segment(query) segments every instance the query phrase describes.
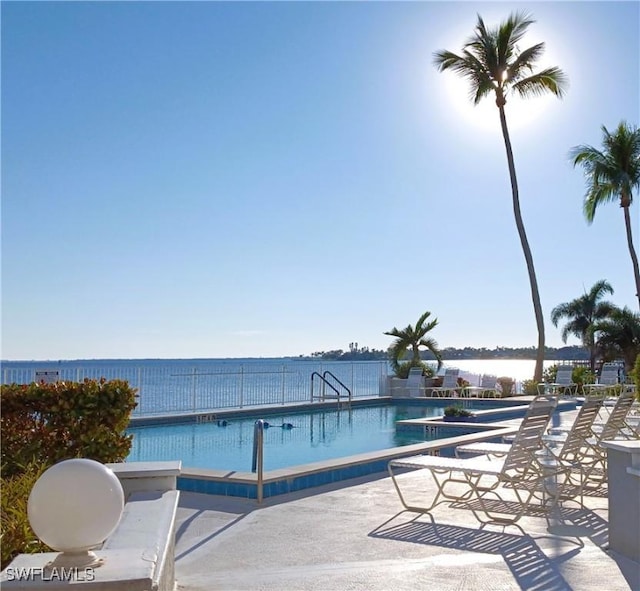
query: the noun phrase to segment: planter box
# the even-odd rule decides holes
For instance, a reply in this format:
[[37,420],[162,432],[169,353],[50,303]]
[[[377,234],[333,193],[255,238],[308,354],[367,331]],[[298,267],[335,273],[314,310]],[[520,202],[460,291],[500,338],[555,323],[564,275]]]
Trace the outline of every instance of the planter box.
[[[403,398],[408,397],[412,397],[406,385],[407,383],[407,379],[403,379],[390,376],[386,376],[385,395],[393,397],[399,397]],[[420,389],[420,397],[429,396],[431,392],[431,389],[434,385],[434,378],[426,377],[422,377],[422,386]]]
[[476,422],[477,418],[476,416],[472,415],[470,416],[443,416],[443,421],[448,422]]

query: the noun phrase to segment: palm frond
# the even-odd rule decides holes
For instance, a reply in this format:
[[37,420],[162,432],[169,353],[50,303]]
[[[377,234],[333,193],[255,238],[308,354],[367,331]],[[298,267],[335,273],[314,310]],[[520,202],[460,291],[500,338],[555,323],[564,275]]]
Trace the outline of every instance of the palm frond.
[[384,332],[383,334],[390,336],[401,338],[403,336],[402,331],[401,331],[395,327],[389,331]]
[[618,200],[618,195],[615,186],[611,184],[601,184],[595,183],[588,191],[585,196],[583,207],[583,211],[586,219],[589,224],[593,223],[596,211],[599,206],[606,203],[613,202]]
[[469,97],[476,106],[483,98],[496,89],[497,83],[486,66],[480,60],[476,55],[465,49],[463,53],[467,67],[467,72],[463,77],[467,78],[470,82],[470,86]]
[[568,80],[562,71],[556,67],[552,67],[517,81],[511,87],[514,92],[518,93],[521,97],[526,98],[533,96],[541,96],[549,92],[560,98],[564,97]]
[[442,365],[442,355],[439,349],[436,341],[432,337],[427,339],[421,339],[419,344],[424,347],[432,353],[436,358],[438,370]]
[[464,58],[452,52],[445,50],[434,52],[433,57],[434,64],[438,69],[441,72],[451,69],[455,72],[460,73],[464,73],[466,65]]
[[593,301],[596,301],[606,293],[613,295],[614,291],[613,287],[605,280],[598,280],[592,287],[588,293],[588,297]]
[[580,145],[572,148],[569,153],[570,158],[573,162],[574,166],[581,164],[585,167],[591,167],[597,162],[605,162],[607,157],[599,150],[591,146],[585,145]]
[[511,58],[516,50],[517,43],[523,38],[529,26],[535,22],[529,15],[523,12],[512,13],[498,28],[495,37],[498,62],[505,65]]
[[[421,315],[416,323],[415,331],[420,333],[423,329],[423,325],[426,320],[430,317],[431,313],[430,311],[427,311]],[[429,324],[432,324],[431,328],[433,328],[436,324],[437,326],[437,319],[436,319]],[[426,331],[431,329],[427,329],[426,328],[425,333]]]
[[570,303],[563,303],[553,308],[551,314],[551,318],[553,325],[557,327],[559,320],[565,317],[569,317],[572,313],[572,309]]
[[518,54],[513,62],[509,66],[509,79],[512,84],[529,75],[533,72],[533,67],[536,61],[541,57],[544,52],[544,46],[546,45],[542,42],[525,49]]
[[516,45],[524,36],[529,26],[536,22],[530,14],[523,11],[519,11],[510,15],[504,27],[500,27],[506,32],[509,32],[509,44]]

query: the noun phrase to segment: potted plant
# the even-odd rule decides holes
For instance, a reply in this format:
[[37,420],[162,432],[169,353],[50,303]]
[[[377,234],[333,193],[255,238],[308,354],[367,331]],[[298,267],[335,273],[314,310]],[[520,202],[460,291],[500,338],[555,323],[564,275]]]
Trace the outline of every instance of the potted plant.
[[459,406],[449,406],[445,408],[443,420],[448,422],[461,421],[470,421],[475,418],[473,414],[469,411]]
[[527,395],[534,396],[538,394],[538,385],[539,385],[537,381],[530,379],[532,380],[524,380],[522,383],[522,394]]
[[[438,370],[442,364],[442,358],[436,342],[428,333],[438,324],[438,319],[428,320],[432,312],[427,311],[417,321],[415,327],[410,324],[404,329],[394,328],[383,333],[396,338],[388,350],[391,366],[397,378],[406,378],[410,367],[423,367],[426,376],[431,377],[434,373],[431,367],[421,361],[420,348],[425,348],[436,357]],[[410,352],[411,357],[410,361],[402,363],[402,359]]]
[[514,392],[515,381],[510,377],[500,377],[496,380],[500,388],[501,393],[501,397],[506,397],[511,396]]

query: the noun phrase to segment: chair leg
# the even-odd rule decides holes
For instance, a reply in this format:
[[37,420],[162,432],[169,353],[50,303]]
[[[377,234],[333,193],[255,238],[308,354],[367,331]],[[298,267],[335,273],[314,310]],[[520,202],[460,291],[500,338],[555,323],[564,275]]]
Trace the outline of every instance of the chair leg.
[[394,473],[391,465],[389,465],[388,470],[395,488],[397,492],[402,505],[407,510],[412,512],[423,513],[428,513],[438,504],[438,499],[440,495],[440,491],[438,491],[430,506],[424,506],[410,505],[405,498],[400,487],[396,478],[396,474]]

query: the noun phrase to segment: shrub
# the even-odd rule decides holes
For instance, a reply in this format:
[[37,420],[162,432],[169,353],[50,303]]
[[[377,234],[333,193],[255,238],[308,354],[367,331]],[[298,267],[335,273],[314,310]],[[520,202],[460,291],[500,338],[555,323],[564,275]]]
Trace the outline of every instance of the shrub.
[[444,416],[449,417],[466,417],[473,416],[471,412],[459,406],[447,406],[444,411]]
[[503,397],[511,396],[513,393],[515,382],[512,377],[500,377],[496,380],[499,386]]
[[538,394],[538,383],[534,380],[524,380],[522,383],[522,394],[529,395],[533,396]]
[[1,568],[3,569],[20,553],[34,553],[51,551],[47,546],[38,540],[29,523],[27,512],[28,497],[36,481],[48,466],[34,462],[23,468],[21,473],[2,480],[2,494],[0,498],[0,535],[2,540],[1,549]]
[[96,460],[103,463],[124,460],[130,451],[131,437],[124,435],[132,410],[136,407],[135,392],[126,381],[116,380],[111,381],[86,379],[83,383],[66,382],[4,385],[0,387],[0,401],[2,405],[2,414],[0,418],[0,434],[2,445],[0,456],[2,477],[20,474],[24,467],[34,462],[48,466],[64,459],[82,457]]
[[135,391],[125,381],[87,380],[81,383],[59,382],[53,384],[35,383],[28,385],[0,385],[0,401],[2,405],[0,420],[2,492],[0,526],[2,569],[18,554],[48,551],[47,547],[39,541],[30,527],[27,514],[28,497],[36,481],[45,469],[59,461],[75,457],[89,458],[103,463],[121,461],[129,454],[132,437],[123,435],[135,405]]
[[635,362],[634,367],[631,373],[636,387],[636,397],[640,402],[640,353],[636,358]]
[[572,371],[572,381],[578,385],[578,391],[582,391],[582,387],[586,384],[591,384],[595,383],[595,376],[588,367],[584,366],[576,366]]
[[470,385],[470,382],[466,380],[461,377],[458,377],[456,381],[458,387],[466,388],[467,387]]
[[557,363],[546,368],[543,373],[543,381],[546,383],[554,383],[556,382],[558,366]]

